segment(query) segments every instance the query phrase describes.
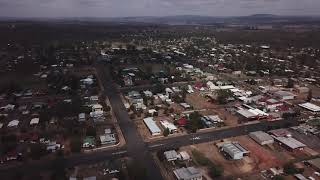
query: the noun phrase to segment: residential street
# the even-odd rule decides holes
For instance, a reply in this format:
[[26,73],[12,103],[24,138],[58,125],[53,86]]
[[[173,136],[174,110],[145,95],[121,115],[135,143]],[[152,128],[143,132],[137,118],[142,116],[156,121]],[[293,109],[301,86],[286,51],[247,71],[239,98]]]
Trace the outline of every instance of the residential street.
[[[194,134],[190,134],[177,137],[160,140],[148,143],[144,142],[138,132],[134,124],[130,119],[127,112],[115,87],[110,76],[109,72],[106,72],[104,66],[100,66],[96,69],[98,70],[98,75],[104,87],[105,93],[108,97],[125,139],[126,143],[124,147],[99,152],[95,152],[84,154],[77,154],[66,157],[66,167],[72,167],[81,164],[88,164],[106,160],[109,159],[114,159],[127,156],[131,157],[138,163],[146,168],[148,175],[148,179],[157,180],[162,178],[161,174],[152,158],[151,153],[152,152],[160,150],[167,150],[178,147],[206,142],[247,134],[250,132],[261,130],[267,131],[268,130],[297,125],[298,122],[292,119],[277,121],[265,121],[258,123],[229,128],[208,132],[199,132]],[[25,173],[37,173],[38,171],[52,168],[56,161],[40,160],[36,162],[25,162],[15,166],[3,165],[0,166],[0,177],[7,177],[18,172]]]

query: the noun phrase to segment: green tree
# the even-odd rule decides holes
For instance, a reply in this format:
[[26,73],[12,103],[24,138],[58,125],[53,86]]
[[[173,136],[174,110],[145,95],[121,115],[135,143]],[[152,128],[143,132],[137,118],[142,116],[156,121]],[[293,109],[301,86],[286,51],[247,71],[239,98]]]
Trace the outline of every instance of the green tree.
[[287,163],[289,164],[285,164],[283,168],[284,169],[284,173],[289,174],[287,175],[292,175],[300,172],[299,171],[299,170],[295,168],[293,164],[291,163]]
[[89,126],[86,130],[86,136],[90,136],[95,137],[96,135],[96,128],[92,126]]
[[71,140],[70,144],[71,152],[79,152],[81,151],[82,143],[80,138],[78,137],[73,137]]
[[221,167],[219,166],[211,165],[208,167],[209,173],[209,174],[212,178],[216,178],[221,176],[223,171]]
[[226,104],[227,102],[228,98],[232,97],[232,92],[229,90],[218,90],[217,95],[217,100],[219,104]]
[[311,88],[308,92],[307,101],[310,102],[312,100],[313,96],[313,95]]
[[290,78],[288,79],[287,88],[293,88],[294,86],[294,82],[292,78]]
[[165,128],[163,132],[163,134],[166,138],[170,133],[170,132],[169,128]]
[[34,143],[36,144],[31,144],[30,149],[30,155],[32,159],[36,159],[37,160],[39,159],[46,154],[46,150],[44,145],[39,143]]
[[157,83],[154,87],[154,92],[155,94],[164,92],[165,88],[165,86],[163,84],[159,83]]
[[199,129],[203,128],[203,125],[201,119],[201,114],[200,116],[199,112],[194,112],[189,115],[189,119],[186,125],[186,128],[190,131],[194,133],[195,132]]
[[277,175],[273,177],[272,180],[284,180],[285,178],[283,176]]

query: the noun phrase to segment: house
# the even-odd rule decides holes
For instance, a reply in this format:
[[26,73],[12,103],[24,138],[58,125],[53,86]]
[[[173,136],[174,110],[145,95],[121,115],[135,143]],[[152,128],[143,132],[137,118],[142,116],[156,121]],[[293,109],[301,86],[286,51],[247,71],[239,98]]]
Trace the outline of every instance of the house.
[[90,148],[95,147],[95,138],[91,136],[88,136],[84,138],[82,147],[85,148]]
[[102,145],[111,144],[112,144],[116,143],[116,139],[115,134],[105,134],[100,136],[100,141]]
[[278,91],[274,93],[274,96],[281,100],[285,101],[287,100],[291,100],[295,99],[296,94],[295,96],[293,93],[285,91]]
[[210,115],[208,116],[204,116],[212,122],[215,123],[222,123],[225,121],[223,120],[218,116],[220,115]]
[[189,110],[193,108],[188,104],[186,103],[180,103],[180,104],[185,110]]
[[96,176],[92,176],[88,177],[84,177],[83,180],[96,180],[97,179]]
[[251,138],[259,144],[261,145],[265,145],[274,143],[274,141],[273,137],[272,137],[268,134],[262,131],[257,131],[255,132],[251,132],[249,135]]
[[181,151],[180,153],[179,151],[178,158],[179,160],[186,161],[191,159],[189,154],[185,151]]
[[164,154],[165,157],[168,162],[177,160],[178,158],[178,154],[175,150],[171,150],[169,151],[165,151]]
[[269,114],[266,113],[258,109],[252,108],[248,109],[241,109],[236,112],[243,118],[247,120],[254,120],[265,119],[269,117]]
[[185,117],[181,117],[181,118],[177,120],[178,127],[179,126],[183,126],[181,127],[186,126],[187,122],[187,119]]
[[269,99],[265,101],[265,108],[269,110],[274,110],[278,107],[282,106],[283,104],[284,103],[275,99]]
[[30,125],[35,125],[39,123],[39,118],[33,118],[32,120],[31,118]]
[[224,142],[226,143],[218,144],[219,149],[234,160],[238,160],[243,158],[245,156],[249,154],[249,151],[244,148],[237,142]]
[[19,123],[19,121],[17,120],[13,120],[9,122],[7,126],[10,127],[17,127]]
[[294,91],[300,94],[305,94],[309,92],[311,90],[307,87],[296,87],[295,86]]
[[178,131],[177,127],[172,123],[166,120],[161,120],[160,123],[164,129],[169,129],[170,133],[173,133]]
[[298,180],[308,180],[306,177],[301,174],[294,174],[294,177]]
[[16,105],[8,104],[6,106],[0,107],[0,110],[10,111],[14,110],[15,106]]
[[276,137],[291,137],[292,136],[290,132],[288,130],[284,129],[277,129],[269,131],[270,134]]
[[86,117],[85,113],[79,113],[78,117],[78,121],[81,122],[85,122],[86,121]]
[[141,98],[141,94],[137,91],[131,91],[128,93],[128,97],[132,99],[137,98]]
[[319,112],[320,111],[320,107],[314,104],[307,102],[308,103],[299,104],[299,106],[304,108],[310,111],[315,112]]
[[146,97],[152,97],[153,95],[153,93],[152,92],[147,90],[148,91],[145,91],[143,92]]
[[128,76],[124,76],[123,79],[124,85],[127,86],[133,86],[134,84],[131,76],[129,74]]
[[154,116],[156,113],[157,115],[157,110],[153,109],[149,109],[148,112],[149,115]]
[[161,130],[160,129],[156,123],[153,119],[152,117],[147,117],[149,118],[146,118],[143,120],[145,124],[149,130],[152,136],[160,135],[161,134]]
[[305,146],[306,148],[306,145],[295,139],[291,137],[277,137],[273,136],[274,139],[281,145],[282,145],[288,149],[288,150],[292,151],[296,150],[300,150],[304,148]]
[[47,147],[46,146],[47,151],[54,152],[58,149],[62,148],[61,147],[61,145],[56,143],[57,142],[50,142],[46,145]]
[[97,104],[99,101],[99,97],[97,96],[90,96],[89,100],[90,102],[90,104]]
[[202,174],[200,170],[193,167],[186,167],[188,168],[182,167],[184,168],[177,169],[176,168],[173,172],[177,180],[202,180]]
[[101,111],[103,111],[103,106],[99,104],[94,104],[92,107],[92,112]]
[[320,158],[314,158],[316,159],[312,159],[307,161],[316,171],[320,171]]
[[94,81],[92,78],[88,77],[87,78],[80,80],[84,85],[91,85],[95,82]]

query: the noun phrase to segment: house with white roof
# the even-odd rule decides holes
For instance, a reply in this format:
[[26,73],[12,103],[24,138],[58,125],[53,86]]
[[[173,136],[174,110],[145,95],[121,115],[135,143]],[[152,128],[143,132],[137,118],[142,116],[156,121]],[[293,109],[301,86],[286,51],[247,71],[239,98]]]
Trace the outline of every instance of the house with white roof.
[[177,128],[174,124],[166,120],[161,120],[160,123],[163,127],[165,129],[169,129],[170,133],[178,132],[177,131],[178,129]]
[[19,123],[19,120],[13,120],[8,123],[8,127],[17,127]]
[[153,119],[153,117],[149,117],[147,118],[146,118],[143,120],[145,124],[149,130],[151,134],[152,135],[154,136],[159,135],[161,134],[161,130],[160,129],[156,123]]
[[299,106],[304,108],[310,111],[315,112],[319,112],[320,111],[320,107],[314,104],[307,102],[305,103],[299,104]]
[[39,118],[33,118],[32,120],[31,118],[30,125],[35,125],[39,123]]

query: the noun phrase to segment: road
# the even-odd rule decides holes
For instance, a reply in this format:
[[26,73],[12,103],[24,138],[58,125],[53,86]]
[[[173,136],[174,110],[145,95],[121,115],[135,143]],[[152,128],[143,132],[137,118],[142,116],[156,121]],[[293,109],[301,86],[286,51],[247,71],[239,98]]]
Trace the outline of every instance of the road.
[[[207,132],[203,132],[199,131],[198,133],[185,135],[177,137],[159,140],[147,143],[143,141],[134,124],[130,119],[126,110],[121,100],[120,94],[117,91],[110,77],[103,67],[98,67],[98,75],[104,87],[104,93],[109,97],[110,103],[114,112],[126,141],[126,145],[124,147],[98,152],[94,152],[86,154],[76,154],[66,157],[66,167],[72,167],[81,164],[87,164],[94,163],[110,159],[115,159],[127,156],[132,157],[135,161],[147,168],[148,178],[154,180],[163,179],[160,172],[152,158],[151,152],[170,149],[188,145],[201,143],[248,134],[250,132],[261,130],[265,131],[269,130],[297,125],[298,121],[291,119],[276,121],[265,121],[258,123],[228,128]],[[36,162],[26,162],[22,164],[13,166],[6,165],[0,166],[0,177],[7,177],[18,172],[27,173],[37,173],[42,170],[51,169],[55,162],[52,160],[40,160]]]
[[160,140],[153,142],[148,143],[148,147],[150,151],[154,151],[174,149],[179,147],[193,144],[197,144],[207,142],[219,140],[227,138],[239,136],[248,134],[248,133],[261,130],[262,131],[267,131],[272,129],[276,129],[284,127],[293,126],[298,125],[298,121],[291,119],[286,120],[272,121],[265,121],[253,124],[249,124],[235,127],[206,132],[199,132],[194,134],[190,134],[177,137]]
[[126,141],[127,153],[129,156],[133,158],[135,162],[139,162],[139,164],[143,167],[147,168],[147,175],[148,179],[159,180],[163,179],[159,169],[153,160],[152,156],[147,147],[145,143],[135,127],[134,123],[130,119],[127,111],[123,104],[119,92],[115,91],[116,87],[111,78],[110,72],[108,67],[99,66],[97,69],[97,73],[102,84],[104,88],[104,94],[108,97],[116,118]]

